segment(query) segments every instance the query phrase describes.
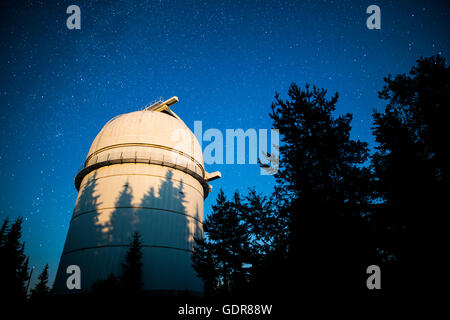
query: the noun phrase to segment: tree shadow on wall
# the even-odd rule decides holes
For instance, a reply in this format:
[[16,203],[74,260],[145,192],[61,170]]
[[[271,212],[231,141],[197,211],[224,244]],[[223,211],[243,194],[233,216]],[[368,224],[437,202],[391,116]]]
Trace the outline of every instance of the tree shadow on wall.
[[[138,204],[134,201],[132,185],[128,180],[124,185],[117,198],[114,210],[110,213],[109,220],[102,226],[100,237],[106,246],[117,247],[128,247],[134,233],[138,232],[141,236],[143,250],[146,251],[148,247],[155,249],[150,251],[156,255],[149,257],[144,255],[143,264],[143,275],[144,289],[153,288],[159,289],[158,285],[167,281],[171,283],[183,283],[183,279],[190,276],[184,273],[186,266],[179,268],[178,272],[173,272],[178,263],[176,256],[183,252],[191,252],[195,237],[203,237],[199,211],[197,202],[195,212],[188,212],[186,196],[184,190],[183,180],[173,180],[173,171],[168,171],[156,192],[154,186],[150,187]],[[121,272],[120,264],[124,259],[127,250],[118,250],[120,262],[116,262],[115,267],[105,266],[109,270],[120,278]],[[190,255],[188,261],[187,267],[190,268]],[[150,260],[159,258],[161,262]],[[162,261],[168,262],[164,267]]]
[[[69,228],[54,286],[55,292],[67,291],[66,281],[68,276],[65,271],[69,265],[76,265],[80,266],[81,270],[87,270],[86,259],[80,259],[80,252],[85,251],[93,250],[104,242],[105,238],[103,232],[103,227],[99,221],[99,213],[97,209],[103,204],[99,200],[100,196],[97,191],[97,185],[96,172],[88,178],[86,183],[80,187],[80,193],[77,199]],[[86,286],[87,277],[81,277],[81,287],[83,291]]]
[[78,231],[78,229],[71,229],[72,235],[76,241],[76,243],[84,242],[87,235],[92,235],[93,238],[88,239],[92,246],[100,244],[103,240],[102,233],[102,227],[99,221],[99,213],[96,209],[101,208],[102,204],[99,200],[100,196],[97,191],[97,178],[96,180],[97,173],[94,173],[88,180],[82,189],[79,197],[74,209],[74,214],[71,221],[71,225],[80,222],[77,220],[82,217],[89,220],[83,223],[83,233],[74,231]]
[[[66,281],[68,276],[65,271],[68,265],[79,265],[82,271],[82,291],[89,291],[95,282],[105,280],[112,272],[117,278],[121,276],[122,269],[121,264],[124,259],[134,233],[138,231],[141,235],[143,247],[154,247],[157,255],[144,258],[143,275],[147,280],[155,278],[162,283],[166,279],[172,283],[183,283],[183,278],[190,277],[183,271],[191,267],[189,258],[189,265],[184,265],[176,269],[179,262],[176,258],[182,252],[191,252],[194,244],[194,237],[203,238],[202,221],[199,210],[199,203],[192,203],[197,197],[188,200],[184,191],[185,186],[182,180],[173,180],[173,172],[168,170],[158,187],[151,186],[138,202],[133,197],[133,185],[128,179],[118,194],[114,204],[114,208],[105,208],[98,185],[97,172],[90,176],[82,187],[75,207],[63,253],[62,260],[55,282],[55,288],[66,292]],[[159,263],[154,263],[149,259],[159,259],[171,262],[169,267],[154,267]],[[144,281],[144,288],[153,285],[148,281]]]

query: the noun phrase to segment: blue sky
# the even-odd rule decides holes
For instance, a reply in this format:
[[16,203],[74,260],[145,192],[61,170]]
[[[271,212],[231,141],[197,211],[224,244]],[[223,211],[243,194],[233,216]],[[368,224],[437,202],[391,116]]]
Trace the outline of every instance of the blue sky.
[[[275,91],[286,97],[289,84],[293,81],[300,85],[310,83],[340,94],[336,114],[350,112],[354,115],[352,136],[375,145],[371,132],[373,110],[384,107],[376,95],[383,85],[383,77],[408,71],[418,58],[439,53],[448,58],[449,44],[449,8],[445,1],[248,1],[86,1],[6,1],[1,4],[0,75],[0,218],[24,216],[24,238],[32,266],[37,268],[34,278],[49,262],[52,281],[59,261],[77,193],[73,184],[75,173],[84,160],[91,143],[104,124],[116,115],[137,110],[158,97],[168,98],[177,95],[181,100],[173,109],[192,130],[195,121],[202,120],[204,129],[215,128],[222,130],[240,128],[271,129],[271,122],[268,116]],[[252,186],[268,194],[273,188],[273,177],[260,175],[256,165],[209,165],[207,171],[221,170],[223,178],[213,182],[214,189],[206,201],[205,210],[207,215],[220,187],[230,196],[235,189],[243,191]],[[381,30],[367,30],[365,8],[376,3],[381,9]],[[67,30],[66,25],[66,8],[73,3],[81,8],[81,30]]]

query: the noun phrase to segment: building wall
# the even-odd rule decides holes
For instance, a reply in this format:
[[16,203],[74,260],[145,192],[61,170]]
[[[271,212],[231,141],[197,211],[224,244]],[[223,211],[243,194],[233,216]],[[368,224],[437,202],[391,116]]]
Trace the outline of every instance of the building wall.
[[132,236],[136,230],[140,233],[143,246],[143,281],[145,290],[184,291],[201,292],[203,288],[202,281],[196,275],[192,267],[191,253],[194,243],[194,237],[202,237],[204,189],[199,181],[183,171],[157,165],[138,163],[122,163],[99,168],[86,175],[82,180],[72,219],[55,281],[55,290],[65,292],[67,275],[65,272],[68,265],[73,264],[80,266],[82,275],[82,289],[89,289],[96,280],[103,279],[113,273],[120,276],[122,269],[120,263],[123,262]]

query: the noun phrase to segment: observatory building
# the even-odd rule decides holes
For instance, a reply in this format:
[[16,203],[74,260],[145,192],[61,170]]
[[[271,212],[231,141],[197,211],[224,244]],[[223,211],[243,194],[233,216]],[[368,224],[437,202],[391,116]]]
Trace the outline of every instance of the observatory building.
[[143,271],[142,278],[144,290],[158,294],[175,294],[188,291],[194,294],[202,294],[203,284],[192,268],[191,255],[195,238],[203,237],[204,201],[210,191],[209,181],[220,178],[220,172],[210,173],[205,171],[201,146],[194,135],[185,124],[169,107],[179,101],[174,97],[166,101],[159,101],[142,110],[117,116],[108,122],[93,141],[85,162],[75,178],[75,186],[79,191],[55,281],[54,290],[59,293],[78,291],[68,290],[66,282],[70,274],[66,273],[68,266],[75,265],[81,269],[81,290],[89,290],[96,281],[105,279],[112,274],[119,277],[122,273],[122,267],[134,233],[139,232],[141,238]]

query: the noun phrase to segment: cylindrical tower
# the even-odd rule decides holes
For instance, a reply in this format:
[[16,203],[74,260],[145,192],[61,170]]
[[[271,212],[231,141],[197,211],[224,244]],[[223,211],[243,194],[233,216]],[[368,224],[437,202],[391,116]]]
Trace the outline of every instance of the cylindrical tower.
[[208,182],[220,177],[220,172],[210,174],[205,171],[201,147],[194,135],[179,117],[169,107],[179,99],[174,97],[166,101],[160,101],[143,110],[121,115],[110,120],[99,133],[92,144],[83,167],[75,177],[75,186],[79,191],[54,286],[56,292],[69,292],[66,286],[68,265],[78,265],[81,270],[81,290],[89,290],[94,282],[108,277],[111,273],[119,277],[122,272],[122,267],[133,233],[137,231],[141,235],[143,258],[143,272],[142,279],[144,290],[163,294],[189,291],[193,293],[201,293],[203,289],[202,281],[196,275],[192,267],[191,254],[195,237],[203,237],[204,201],[210,190]]

